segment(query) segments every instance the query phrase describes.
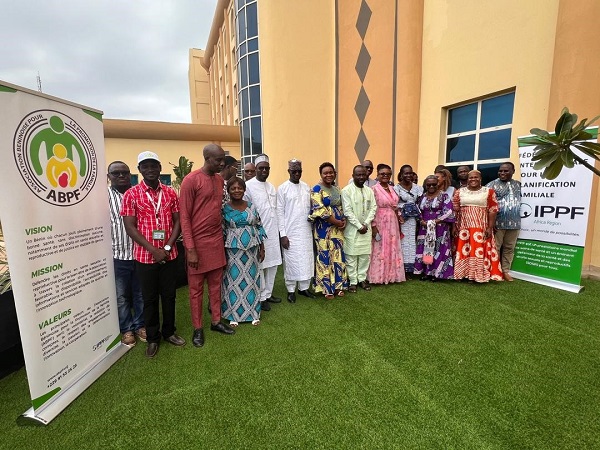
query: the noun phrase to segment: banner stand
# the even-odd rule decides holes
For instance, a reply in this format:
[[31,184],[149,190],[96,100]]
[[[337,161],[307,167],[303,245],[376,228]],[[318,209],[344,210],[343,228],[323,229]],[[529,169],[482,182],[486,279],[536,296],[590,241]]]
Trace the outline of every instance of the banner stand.
[[533,275],[520,272],[512,271],[511,269],[510,274],[514,278],[539,284],[563,290],[574,293],[579,293],[585,289],[584,286],[580,286],[572,284]]
[[103,359],[99,360],[88,370],[83,373],[76,379],[60,394],[54,399],[36,410],[32,407],[16,419],[16,423],[21,426],[45,426],[57,416],[95,381],[126,353],[131,348],[123,344],[119,344],[118,348],[106,353]]

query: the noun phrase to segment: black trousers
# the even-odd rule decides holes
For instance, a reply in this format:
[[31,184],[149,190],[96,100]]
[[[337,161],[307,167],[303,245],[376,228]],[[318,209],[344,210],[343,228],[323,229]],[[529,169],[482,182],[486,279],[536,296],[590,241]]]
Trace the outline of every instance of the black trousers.
[[[136,261],[136,267],[144,302],[144,319],[147,336],[148,343],[159,343],[161,336],[168,337],[174,334],[175,330],[175,307],[177,264],[175,259],[162,264],[157,263],[151,264],[144,264]],[[162,331],[160,325],[160,311],[159,296],[162,307]]]

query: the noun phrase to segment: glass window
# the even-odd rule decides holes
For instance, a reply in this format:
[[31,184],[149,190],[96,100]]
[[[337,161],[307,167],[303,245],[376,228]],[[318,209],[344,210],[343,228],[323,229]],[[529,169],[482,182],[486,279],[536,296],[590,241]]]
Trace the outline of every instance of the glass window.
[[249,119],[248,119],[241,121],[241,128],[243,139],[243,153],[244,155],[249,154],[251,154],[250,135],[250,126]]
[[247,52],[247,46],[246,42],[245,42],[241,44],[240,47],[239,53],[240,57],[243,57]]
[[262,133],[261,118],[258,117],[250,119],[251,123],[252,147],[252,154],[255,155],[262,153]]
[[241,90],[240,94],[240,98],[241,110],[240,114],[242,118],[247,118],[249,115],[249,105],[248,92],[248,88],[245,88]]
[[238,37],[238,42],[242,42],[246,40],[246,22],[245,9],[242,9],[242,10],[238,12],[238,32],[237,39]]
[[473,160],[475,152],[475,135],[470,135],[466,136],[458,137],[448,139],[447,143],[446,158],[446,162],[455,162]]
[[248,74],[247,61],[247,57],[242,57],[239,62],[238,70],[239,70],[240,83],[240,87],[243,88],[247,86],[248,84]]
[[159,178],[161,183],[162,183],[168,186],[171,186],[171,175],[169,174],[160,174]]
[[257,51],[258,49],[258,38],[254,38],[248,41],[247,40],[248,52]]
[[480,128],[486,128],[509,124],[512,123],[513,116],[514,100],[515,94],[514,93],[507,94],[482,101],[481,120]]
[[446,158],[445,163],[454,175],[459,165],[468,165],[473,168],[480,170],[484,168],[490,173],[494,172],[492,180],[497,177],[497,166],[510,159],[510,153],[512,130],[512,119],[514,107],[515,91],[507,94],[491,97],[455,108],[448,109],[447,114]]
[[455,134],[473,130],[476,128],[477,118],[477,103],[475,103],[456,108],[450,110],[448,114],[448,134]]
[[496,131],[481,133],[479,143],[479,159],[499,159],[504,158],[506,159],[510,157],[510,149],[511,129],[505,129]]
[[138,174],[131,174],[131,185],[134,186],[138,184]]
[[482,185],[484,185],[497,178],[498,178],[498,169],[502,163],[494,163],[490,164],[480,164],[477,169],[482,173]]
[[252,116],[261,114],[261,107],[260,86],[258,85],[249,88],[250,110],[250,115]]
[[257,3],[253,3],[246,6],[247,37],[247,39],[254,37],[258,35],[257,12]]
[[260,82],[259,67],[259,57],[258,52],[247,55],[248,63],[249,83],[250,85],[255,84]]

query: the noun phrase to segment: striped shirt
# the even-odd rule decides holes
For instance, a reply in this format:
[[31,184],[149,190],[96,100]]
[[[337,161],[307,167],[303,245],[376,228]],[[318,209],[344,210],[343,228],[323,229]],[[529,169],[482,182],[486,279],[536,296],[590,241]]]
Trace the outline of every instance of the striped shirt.
[[121,207],[123,199],[123,194],[111,187],[108,187],[108,194],[110,214],[113,258],[119,260],[133,260],[133,241],[126,233],[122,217],[120,214]]
[[[136,226],[138,230],[151,245],[158,248],[163,248],[173,232],[173,213],[179,213],[180,209],[176,192],[171,188],[161,183],[154,189],[146,185],[143,179],[140,184],[132,187],[124,194],[121,210],[121,216],[129,216],[136,217]],[[155,264],[152,254],[134,241],[134,260],[144,264]],[[177,248],[174,244],[167,260],[174,260],[177,256]],[[164,239],[153,239],[153,232],[159,230],[164,231]]]

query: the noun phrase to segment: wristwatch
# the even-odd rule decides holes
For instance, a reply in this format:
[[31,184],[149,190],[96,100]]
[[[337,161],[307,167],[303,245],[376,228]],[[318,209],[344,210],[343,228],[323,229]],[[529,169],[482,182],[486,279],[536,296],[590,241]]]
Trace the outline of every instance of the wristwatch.
[[163,248],[165,251],[170,252],[172,248],[171,246],[167,244],[167,246],[166,244]]

